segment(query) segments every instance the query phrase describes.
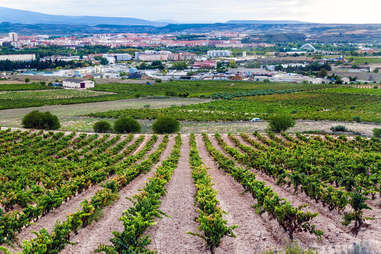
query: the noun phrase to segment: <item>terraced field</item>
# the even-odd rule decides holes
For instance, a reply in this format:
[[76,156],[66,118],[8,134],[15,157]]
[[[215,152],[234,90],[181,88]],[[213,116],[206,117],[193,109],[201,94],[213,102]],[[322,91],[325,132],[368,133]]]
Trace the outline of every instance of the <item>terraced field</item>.
[[310,248],[321,253],[339,253],[352,247],[354,243],[366,242],[369,247],[379,251],[381,247],[381,188],[381,140],[358,138],[353,139],[342,136],[275,135],[247,134],[118,135],[110,134],[106,135],[74,133],[31,131],[14,131],[3,129],[0,133],[0,214],[0,252],[46,253],[147,253],[154,251],[164,253],[261,253],[267,250],[282,250],[287,241],[294,240],[304,248]]

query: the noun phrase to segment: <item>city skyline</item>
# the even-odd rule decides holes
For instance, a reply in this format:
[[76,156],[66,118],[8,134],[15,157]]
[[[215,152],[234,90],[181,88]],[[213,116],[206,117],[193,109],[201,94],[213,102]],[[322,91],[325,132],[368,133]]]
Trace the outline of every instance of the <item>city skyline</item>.
[[381,23],[377,7],[381,7],[381,3],[376,0],[353,1],[339,0],[323,0],[319,1],[313,0],[292,0],[288,1],[282,0],[269,0],[265,2],[257,0],[242,0],[230,1],[232,0],[207,1],[193,0],[195,1],[183,0],[175,1],[165,0],[160,2],[151,0],[129,1],[116,0],[100,1],[95,2],[88,0],[81,1],[67,0],[56,1],[48,0],[3,0],[0,4],[1,7],[5,7],[57,15],[90,16],[119,17],[131,17],[157,21],[191,23],[214,22],[224,22],[230,20],[293,20],[322,23]]

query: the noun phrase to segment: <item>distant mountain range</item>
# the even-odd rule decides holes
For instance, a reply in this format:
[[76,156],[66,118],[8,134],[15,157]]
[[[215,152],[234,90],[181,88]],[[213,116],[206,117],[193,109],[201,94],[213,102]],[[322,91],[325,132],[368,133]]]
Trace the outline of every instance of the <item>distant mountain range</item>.
[[124,17],[108,17],[86,16],[75,16],[53,15],[45,14],[37,12],[27,11],[8,8],[4,7],[0,7],[0,23],[3,22],[15,23],[24,24],[54,24],[77,25],[87,25],[92,26],[101,24],[110,25],[137,25],[160,26],[164,26],[169,23],[163,22],[149,21],[147,20],[134,18]]
[[[7,22],[11,23],[33,25],[37,24],[72,25],[83,25],[94,26],[102,24],[103,25],[117,25],[128,26],[132,25],[147,26],[164,26],[168,24],[173,24],[186,23],[184,22],[179,22],[171,20],[167,20],[151,21],[142,19],[127,17],[110,17],[88,16],[76,16],[54,15],[46,14],[37,12],[27,11],[3,7],[0,7],[0,22]],[[231,24],[255,24],[259,25],[264,24],[303,24],[306,22],[287,20],[231,20],[224,23]]]
[[226,23],[233,24],[259,24],[257,25],[264,24],[308,24],[308,22],[299,21],[287,20],[231,20],[226,22]]

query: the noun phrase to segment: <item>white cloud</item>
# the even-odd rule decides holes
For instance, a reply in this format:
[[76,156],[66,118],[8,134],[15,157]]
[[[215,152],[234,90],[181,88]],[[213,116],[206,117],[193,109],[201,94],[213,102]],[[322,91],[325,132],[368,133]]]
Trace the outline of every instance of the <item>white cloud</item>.
[[381,6],[380,0],[265,0],[160,0],[84,0],[80,1],[76,0],[0,0],[0,6],[41,12],[53,14],[78,15],[117,16],[144,18],[152,20],[165,19],[170,19],[182,21],[224,21],[232,19],[283,19],[300,20],[317,22],[360,23],[372,22],[373,23],[381,23],[381,17],[378,12]]

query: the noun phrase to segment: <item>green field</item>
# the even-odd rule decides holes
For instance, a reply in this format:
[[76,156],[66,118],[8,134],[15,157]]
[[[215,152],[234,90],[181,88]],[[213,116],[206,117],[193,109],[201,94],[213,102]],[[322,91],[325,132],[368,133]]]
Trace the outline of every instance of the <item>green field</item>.
[[105,92],[101,92],[86,90],[66,90],[60,89],[58,90],[39,90],[35,91],[31,90],[29,91],[18,91],[4,92],[0,92],[0,100],[9,100],[13,101],[26,100],[36,100],[34,101],[47,100],[67,99],[76,98],[83,98],[92,97],[109,94]]
[[0,84],[0,91],[13,91],[30,90],[38,90],[53,89],[53,88],[37,83],[32,83],[30,84]]
[[[174,81],[172,82],[166,82],[149,85],[135,84],[105,84],[97,85],[94,91],[101,92],[97,94],[89,92],[69,91],[58,89],[48,90],[44,92],[36,91],[36,94],[30,93],[30,97],[25,94],[20,94],[16,93],[10,94],[0,94],[0,109],[35,107],[47,105],[60,105],[119,100],[151,96],[155,97],[159,96],[182,97],[197,97],[206,98],[216,94],[227,96],[234,93],[252,93],[256,91],[264,91],[271,94],[275,91],[285,91],[292,92],[298,90],[312,90],[327,87],[327,85],[315,85],[301,84],[279,83],[243,82],[219,81]],[[47,89],[48,87],[37,84],[23,85],[0,85],[0,91],[42,90],[41,87]],[[9,103],[9,99],[12,99],[12,103]]]
[[348,59],[348,60],[356,64],[366,64],[366,63],[370,64],[377,63],[381,63],[381,58],[377,57],[361,57],[351,56],[346,58]]
[[170,115],[180,120],[191,121],[226,121],[249,120],[254,117],[258,117],[267,119],[275,113],[284,112],[289,113],[296,119],[329,120],[352,121],[354,117],[359,117],[363,121],[381,123],[381,95],[378,95],[376,91],[369,89],[341,88],[330,88],[314,91],[286,94],[278,94],[238,98],[231,100],[217,100],[201,104],[167,108],[163,109],[141,109],[143,110],[130,109],[91,114],[94,117],[116,118],[122,115],[130,115],[140,119],[154,119],[161,115]]

